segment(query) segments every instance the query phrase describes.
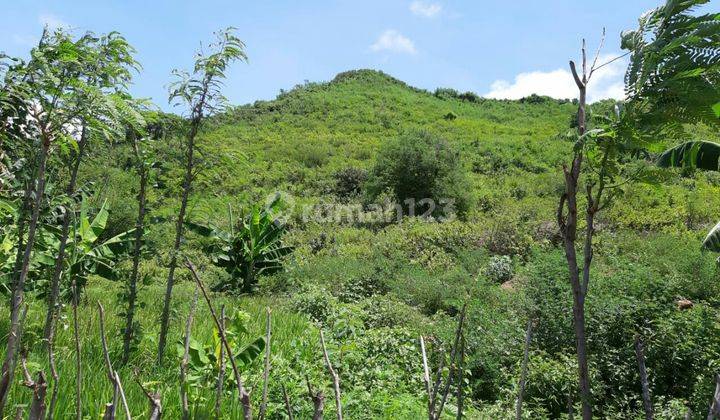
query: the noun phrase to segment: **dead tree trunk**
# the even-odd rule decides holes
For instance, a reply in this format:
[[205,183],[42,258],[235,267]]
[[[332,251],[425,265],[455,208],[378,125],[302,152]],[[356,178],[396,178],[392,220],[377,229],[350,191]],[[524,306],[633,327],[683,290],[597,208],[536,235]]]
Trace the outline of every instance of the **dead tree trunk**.
[[525,339],[524,353],[521,370],[521,375],[518,388],[518,392],[516,408],[516,420],[521,420],[522,416],[522,407],[528,370],[529,350],[531,341],[533,322],[531,318],[528,322]]
[[645,416],[646,420],[653,420],[653,406],[651,401],[648,377],[645,364],[645,360],[643,344],[639,336],[635,341],[635,351],[639,369],[639,373],[642,390],[643,406],[644,406]]
[[162,409],[160,397],[160,393],[152,392],[146,389],[140,381],[137,376],[137,372],[136,371],[135,380],[138,385],[147,398],[150,404],[150,409],[149,420],[160,420],[162,413]]

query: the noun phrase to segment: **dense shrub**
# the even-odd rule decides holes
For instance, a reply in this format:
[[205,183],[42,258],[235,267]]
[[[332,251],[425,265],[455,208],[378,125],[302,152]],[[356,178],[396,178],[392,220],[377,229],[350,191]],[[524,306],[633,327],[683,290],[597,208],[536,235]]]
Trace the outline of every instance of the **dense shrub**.
[[343,198],[347,198],[359,195],[362,191],[363,184],[367,178],[367,171],[363,169],[352,167],[348,167],[338,171],[334,174],[335,182],[335,187],[334,191],[337,196]]
[[[469,186],[466,174],[461,162],[458,150],[446,140],[426,131],[414,131],[384,143],[379,151],[375,166],[368,182],[368,193],[371,198],[376,198],[387,190],[391,191],[395,199],[403,208],[406,214],[421,215],[425,213],[434,217],[450,217],[457,215],[462,217],[467,212],[469,205]],[[428,200],[432,200],[433,206],[426,204]]]

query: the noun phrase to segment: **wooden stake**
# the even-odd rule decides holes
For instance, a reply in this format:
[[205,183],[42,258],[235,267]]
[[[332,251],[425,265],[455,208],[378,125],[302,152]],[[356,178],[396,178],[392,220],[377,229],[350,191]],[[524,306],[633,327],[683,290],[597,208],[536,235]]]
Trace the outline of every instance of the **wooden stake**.
[[329,359],[325,344],[324,335],[322,330],[320,330],[320,337],[324,360],[327,368],[333,380],[333,384],[335,397],[337,416],[337,420],[342,420],[343,418],[342,413],[341,398],[339,377],[333,367]]
[[312,420],[323,420],[324,412],[324,400],[325,398],[323,392],[320,390],[314,392],[310,383],[307,374],[305,378],[310,398],[313,403],[314,408]]
[[109,357],[109,353],[105,335],[104,320],[104,309],[100,302],[98,303],[100,330],[101,341],[104,358],[108,374],[108,378],[113,385],[115,391],[112,406],[112,415],[114,419],[114,413],[118,405],[118,397],[120,398],[125,412],[126,419],[131,420],[132,418],[119,375],[113,368]]

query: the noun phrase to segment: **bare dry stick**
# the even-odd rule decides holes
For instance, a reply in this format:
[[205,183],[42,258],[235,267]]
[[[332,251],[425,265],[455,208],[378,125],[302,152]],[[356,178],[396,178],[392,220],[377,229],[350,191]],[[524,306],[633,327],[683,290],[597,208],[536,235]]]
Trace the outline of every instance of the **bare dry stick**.
[[645,363],[645,359],[642,340],[638,335],[635,340],[635,351],[638,364],[642,391],[643,404],[645,412],[645,416],[646,420],[653,420],[653,408],[650,395],[649,384]]
[[268,383],[270,368],[271,337],[271,310],[268,306],[266,309],[266,329],[265,352],[262,397],[259,414],[259,419],[264,420],[267,407],[267,399]]
[[21,405],[16,407],[16,413],[14,419],[17,420],[23,420],[24,414],[24,406]]
[[196,285],[193,298],[188,315],[185,327],[184,350],[183,357],[180,366],[180,393],[181,397],[182,419],[187,420],[190,418],[188,397],[187,392],[188,385],[187,380],[187,368],[189,360],[191,329],[198,298],[198,286]]
[[[216,397],[214,409],[216,418],[220,418],[221,406],[223,390],[225,371],[224,348],[221,344],[220,348],[219,361],[219,371],[216,386]],[[225,308],[224,304],[221,308],[221,313],[220,322],[223,330],[225,326]]]
[[433,415],[432,408],[433,404],[432,397],[428,364],[425,346],[424,340],[423,336],[420,336],[420,343],[422,356],[423,372],[423,379],[425,384],[426,392],[428,396],[428,415],[430,420],[433,420]]
[[252,420],[252,408],[249,394],[245,389],[230,346],[226,338],[224,329],[221,325],[217,317],[203,284],[198,275],[194,266],[190,260],[186,256],[186,265],[200,289],[207,304],[216,325],[219,331],[220,338],[227,352],[228,359],[230,360],[237,385],[239,399],[243,408],[244,420]]
[[38,372],[37,380],[33,380],[27,368],[26,359],[26,354],[22,354],[21,362],[24,378],[24,385],[33,390],[33,396],[28,420],[41,420],[45,419],[45,414],[46,410],[45,399],[47,387],[47,383],[43,371]]
[[310,383],[307,374],[305,377],[309,395],[314,407],[312,420],[322,420],[324,415],[324,402],[325,398],[323,392],[320,390],[314,392]]
[[343,419],[342,412],[341,397],[339,377],[332,365],[329,359],[325,343],[323,331],[320,329],[320,337],[324,360],[327,368],[332,377],[333,381],[334,392],[336,405],[337,419],[341,420]]
[[286,389],[283,383],[281,383],[281,387],[283,394],[285,405],[289,420],[294,420],[293,412],[291,406],[288,394],[287,393]]
[[521,377],[519,382],[516,409],[516,420],[521,420],[522,416],[522,407],[527,377],[528,368],[529,350],[532,334],[533,320],[529,318],[526,332],[525,341],[524,352],[521,370]]
[[161,400],[160,399],[160,393],[152,392],[146,389],[140,381],[137,375],[136,371],[134,378],[136,382],[142,391],[148,399],[150,404],[150,411],[149,420],[160,420],[162,412]]
[[132,419],[119,375],[113,368],[110,359],[105,333],[104,320],[104,309],[100,302],[98,302],[99,318],[101,341],[104,358],[108,374],[108,378],[113,385],[115,390],[113,400],[113,411],[117,409],[118,401],[118,397],[121,399],[124,409],[126,417],[128,420]]

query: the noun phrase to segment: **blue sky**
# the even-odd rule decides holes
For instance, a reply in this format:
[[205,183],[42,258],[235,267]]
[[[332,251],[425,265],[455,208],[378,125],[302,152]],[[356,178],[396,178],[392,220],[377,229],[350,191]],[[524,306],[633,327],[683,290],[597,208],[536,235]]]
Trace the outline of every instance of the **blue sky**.
[[[172,68],[188,68],[199,42],[210,40],[213,30],[230,25],[238,28],[238,34],[247,44],[249,64],[236,64],[228,75],[226,95],[232,103],[239,104],[275,97],[280,89],[288,89],[305,80],[326,82],[342,71],[360,68],[380,69],[412,85],[423,88],[450,87],[491,97],[521,97],[533,92],[559,97],[573,97],[576,91],[568,78],[567,59],[577,57],[581,38],[586,37],[591,50],[597,45],[603,27],[607,28],[607,38],[601,61],[620,54],[619,35],[621,30],[635,27],[641,13],[658,5],[661,0],[544,0],[466,0],[264,1],[214,0],[194,1],[144,0],[4,0],[0,17],[0,51],[22,57],[38,38],[44,24],[72,27],[75,31],[121,32],[138,51],[137,57],[145,69],[136,78],[132,91],[138,96],[149,97],[168,110],[166,89]],[[604,68],[597,78],[589,99],[622,96],[622,62]]]

